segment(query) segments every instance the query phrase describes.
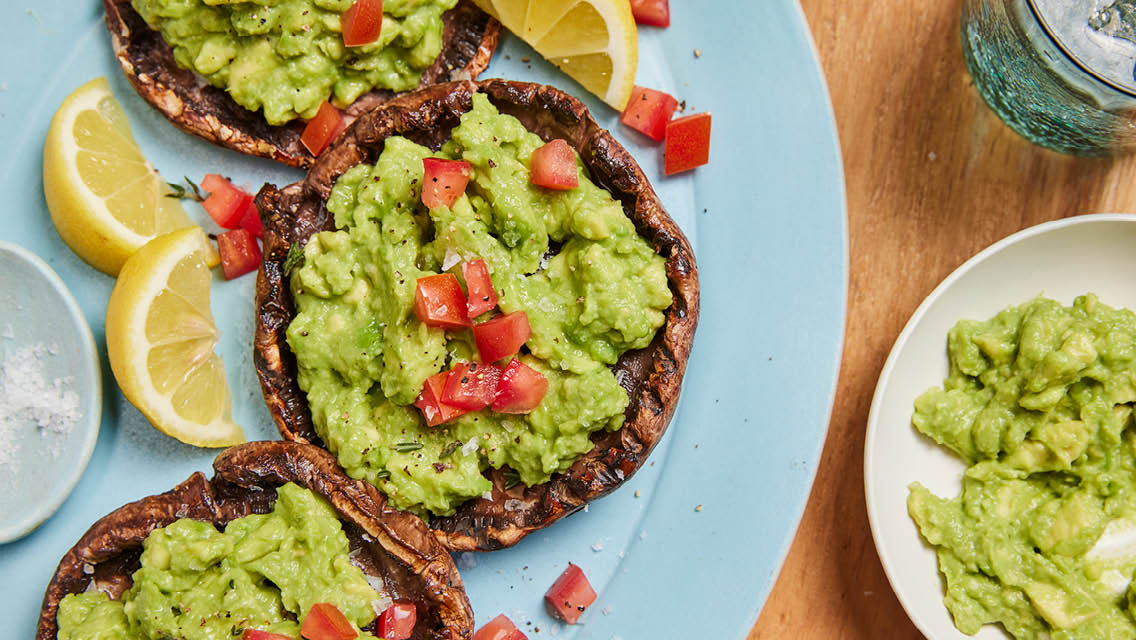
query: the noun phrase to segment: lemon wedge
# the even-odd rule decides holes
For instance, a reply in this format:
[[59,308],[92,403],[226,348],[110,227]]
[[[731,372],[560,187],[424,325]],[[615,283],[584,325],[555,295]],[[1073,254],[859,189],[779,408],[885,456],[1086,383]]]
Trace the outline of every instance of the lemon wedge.
[[129,256],[151,239],[168,232],[194,225],[176,198],[166,197],[171,190],[142,154],[133,137],[125,113],[113,96],[105,78],[99,77],[81,86],[66,98],[54,115],[44,144],[43,177],[45,195],[52,220],[62,239],[81,258],[97,269],[112,276],[117,274]]
[[625,108],[633,88],[638,60],[637,29],[628,0],[474,0],[479,7],[494,17],[548,60],[614,108],[621,111]]
[[221,358],[214,351],[219,334],[210,311],[211,272],[206,265],[208,242],[201,228],[192,227],[157,237],[133,254],[122,267],[109,300],[106,321],[106,343],[112,371],[124,395],[162,432],[188,444],[204,447],[223,447],[245,442],[244,431],[232,420],[232,401]]

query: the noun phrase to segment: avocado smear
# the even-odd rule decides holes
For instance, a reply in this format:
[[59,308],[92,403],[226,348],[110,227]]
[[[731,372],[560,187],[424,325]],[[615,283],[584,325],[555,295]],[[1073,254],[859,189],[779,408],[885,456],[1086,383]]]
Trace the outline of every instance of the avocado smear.
[[[68,595],[61,602],[58,617],[58,640],[157,640],[175,638],[182,640],[231,640],[242,635],[244,629],[257,629],[299,639],[302,622],[313,604],[326,601],[338,607],[358,630],[376,618],[372,603],[380,599],[364,575],[348,558],[349,545],[336,512],[324,499],[295,484],[286,484],[277,489],[277,500],[272,513],[251,515],[231,521],[221,533],[210,523],[185,518],[150,533],[143,544],[141,567],[133,575],[133,585],[118,602],[99,591]],[[358,638],[374,640],[374,636],[361,632]]]
[[328,97],[341,109],[375,88],[404,92],[418,86],[422,72],[431,66],[443,48],[443,13],[456,5],[457,0],[384,0],[381,34],[376,43],[350,48],[343,44],[341,16],[356,0],[132,0],[132,6],[153,30],[157,30],[172,49],[176,63],[205,77],[211,85],[225,89],[238,104],[253,112],[261,108],[269,125],[280,125],[298,117],[310,120]]
[[913,426],[967,462],[960,496],[949,500],[937,497],[917,482],[909,486],[908,509],[924,539],[935,547],[946,588],[945,603],[960,631],[974,635],[984,624],[999,623],[1015,638],[1136,638],[1136,585],[1132,585],[1136,556],[1127,544],[1115,544],[1136,530],[1136,434],[1131,407],[1136,400],[1136,313],[1104,305],[1088,293],[1068,307],[1042,297],[1005,310],[986,322],[961,320],[948,332],[950,371],[942,387],[929,390],[916,400]]
[[[388,138],[375,166],[357,165],[336,181],[327,204],[338,230],[314,234],[304,248],[304,264],[290,276],[297,311],[286,337],[297,358],[299,386],[306,392],[317,432],[352,477],[368,480],[385,492],[394,506],[420,513],[451,514],[457,505],[492,489],[482,471],[507,465],[526,486],[544,482],[592,448],[591,432],[620,429],[630,399],[610,368],[625,351],[649,345],[672,302],[663,260],[638,233],[618,202],[591,181],[578,161],[579,187],[569,191],[552,191],[530,184],[529,157],[544,142],[512,116],[500,114],[483,94],[474,94],[473,106],[438,153],[400,137]],[[430,375],[479,358],[470,331],[448,332],[421,324],[412,311],[417,278],[447,269],[460,276],[462,260],[485,259],[503,312],[526,311],[533,331],[520,360],[544,374],[550,385],[541,406],[525,416],[475,411],[430,428],[412,404]],[[420,201],[424,157],[466,160],[474,170],[467,191],[452,206],[427,210]]]

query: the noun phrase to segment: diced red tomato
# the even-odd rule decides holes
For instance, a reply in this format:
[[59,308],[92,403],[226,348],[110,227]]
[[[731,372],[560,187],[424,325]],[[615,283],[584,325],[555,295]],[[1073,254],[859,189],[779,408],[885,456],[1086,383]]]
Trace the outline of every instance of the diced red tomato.
[[201,187],[210,194],[201,204],[217,224],[223,228],[230,229],[238,228],[249,204],[252,200],[252,196],[235,186],[227,179],[217,174],[207,174],[203,180]]
[[405,640],[411,637],[416,621],[416,608],[414,604],[409,602],[396,601],[379,615],[377,623],[377,631],[379,636],[385,640]]
[[463,263],[462,269],[467,291],[467,316],[472,319],[496,307],[498,303],[498,296],[493,287],[486,262],[480,258]]
[[450,330],[460,330],[472,325],[467,315],[467,303],[459,282],[454,274],[447,273],[418,278],[414,306],[414,312],[418,319],[428,326]]
[[308,121],[301,135],[301,142],[313,156],[318,156],[341,133],[346,126],[346,122],[338,109],[328,101],[324,101],[314,117]]
[[424,382],[423,389],[413,404],[421,410],[428,426],[435,426],[465,414],[467,410],[444,403],[441,399],[448,379],[453,370],[441,372],[430,377]]
[[546,609],[551,616],[561,619],[570,624],[575,624],[585,609],[595,601],[597,596],[583,572],[578,566],[570,563],[567,569],[562,573],[545,594],[545,601]]
[[253,200],[250,199],[248,204],[240,219],[239,227],[248,231],[258,238],[263,238],[263,227],[259,212]]
[[335,605],[328,603],[317,603],[312,606],[303,622],[301,630],[301,635],[308,640],[353,640],[358,634],[344,615]]
[[662,141],[664,137],[667,123],[671,120],[679,102],[667,93],[635,85],[627,106],[620,119],[622,123],[643,133],[656,141]]
[[451,207],[465,191],[472,172],[472,167],[470,163],[462,161],[456,161],[434,158],[423,158],[424,174],[422,192],[422,202],[429,208],[434,208],[442,206]]
[[341,15],[341,25],[344,44],[349,47],[360,46],[370,44],[378,40],[381,33],[383,13],[382,0],[356,0],[352,7]]
[[236,229],[220,234],[217,239],[223,271],[226,279],[231,280],[258,269],[262,256],[256,240],[252,233],[245,229]]
[[495,398],[491,407],[494,412],[519,414],[528,413],[537,408],[547,392],[549,383],[546,377],[538,371],[526,365],[519,360],[513,359],[502,371],[495,393]]
[[531,336],[531,328],[527,315],[524,311],[516,311],[473,326],[474,339],[482,361],[486,363],[492,363],[516,354]]
[[671,175],[708,164],[711,132],[711,114],[707,112],[684,117],[673,120],[666,126],[665,143],[665,175]]
[[555,139],[534,150],[531,156],[530,180],[533,184],[555,190],[568,190],[578,187],[578,177],[575,152],[564,139]]
[[632,12],[636,22],[640,24],[653,26],[666,27],[670,27],[670,13],[668,0],[631,0],[631,4]]
[[501,368],[492,364],[464,363],[454,365],[448,377],[440,399],[442,403],[467,410],[478,410],[489,406],[494,400],[497,386],[502,372]]
[[528,640],[527,636],[517,628],[509,618],[503,614],[500,614],[475,632],[472,640]]
[[246,629],[242,636],[242,640],[295,640],[288,636],[252,629]]

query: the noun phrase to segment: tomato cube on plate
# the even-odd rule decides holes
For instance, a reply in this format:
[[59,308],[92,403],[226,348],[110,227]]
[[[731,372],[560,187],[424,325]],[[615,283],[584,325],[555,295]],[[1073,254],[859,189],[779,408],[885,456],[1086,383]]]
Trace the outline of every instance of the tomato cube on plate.
[[467,302],[457,277],[450,272],[418,278],[413,309],[417,318],[427,326],[451,330],[460,330],[468,327],[472,324],[467,315]]
[[201,187],[210,194],[201,204],[216,223],[224,229],[234,229],[238,228],[247,208],[252,201],[252,196],[234,185],[227,179],[217,174],[207,174],[202,181]]
[[357,0],[354,4],[341,15],[341,26],[344,45],[350,47],[367,45],[377,41],[381,33],[383,14],[383,7],[382,0]]
[[432,209],[440,206],[451,207],[464,194],[472,172],[472,166],[469,162],[448,160],[436,158],[423,158],[424,172],[422,191],[422,201],[427,207]]
[[531,336],[531,328],[527,315],[523,310],[496,317],[490,320],[473,326],[473,333],[475,342],[482,361],[489,364],[516,354]]
[[252,629],[246,629],[241,637],[244,640],[295,640],[288,636]]
[[531,157],[530,180],[532,184],[555,190],[569,190],[578,187],[577,158],[575,152],[564,139],[556,139],[549,142],[533,151]]
[[246,208],[240,219],[239,227],[248,231],[258,238],[263,238],[263,226],[258,209],[254,201],[250,199]]
[[252,233],[245,229],[235,229],[221,234],[217,238],[222,267],[226,279],[231,280],[258,269],[261,261],[261,252],[256,240]]
[[441,372],[430,377],[424,382],[423,388],[413,404],[420,409],[426,421],[428,426],[435,426],[465,414],[468,410],[444,403],[442,399],[445,387],[452,370]]
[[503,614],[499,614],[475,632],[472,640],[528,640],[527,636],[517,628],[509,618]]
[[385,640],[405,640],[411,637],[416,621],[416,608],[413,603],[400,601],[396,601],[379,615],[377,622],[377,631],[379,636]]
[[670,26],[670,13],[668,0],[631,0],[631,10],[637,24],[664,27]]
[[301,629],[301,635],[308,640],[352,640],[359,635],[344,615],[335,605],[328,603],[317,603],[312,606],[304,620]]
[[301,142],[309,152],[316,156],[320,155],[333,140],[342,132],[346,125],[341,112],[329,102],[325,100],[322,104],[314,117],[308,121],[301,135]]
[[463,263],[462,268],[467,290],[467,315],[471,319],[491,310],[498,305],[498,296],[493,287],[487,265],[484,259],[479,258],[474,260]]
[[441,396],[441,403],[466,410],[478,410],[489,406],[494,400],[498,383],[502,372],[501,368],[491,364],[459,363],[451,369]]
[[672,120],[666,127],[665,140],[665,175],[671,175],[692,169],[707,164],[709,160],[709,155],[711,128],[711,113],[701,113]]
[[513,359],[502,371],[495,394],[492,410],[501,413],[510,413],[519,414],[528,413],[537,408],[547,392],[549,384],[547,378],[538,371],[526,365],[519,360]]
[[595,601],[597,596],[583,572],[578,566],[570,563],[545,594],[545,605],[549,614],[570,624],[575,624],[585,609]]
[[635,85],[628,103],[620,119],[622,123],[640,132],[657,141],[662,141],[664,137],[666,128],[679,104],[676,99],[667,93]]

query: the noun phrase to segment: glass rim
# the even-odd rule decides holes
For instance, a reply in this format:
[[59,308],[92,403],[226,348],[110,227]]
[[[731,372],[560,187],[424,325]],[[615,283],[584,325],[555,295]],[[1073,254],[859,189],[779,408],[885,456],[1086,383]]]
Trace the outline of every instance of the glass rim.
[[1094,79],[1117,91],[1130,96],[1136,97],[1136,74],[1127,83],[1101,71],[1082,56],[1078,55],[1071,46],[1067,44],[1050,22],[1036,0],[1027,0],[1027,5],[1046,35],[1071,62]]

